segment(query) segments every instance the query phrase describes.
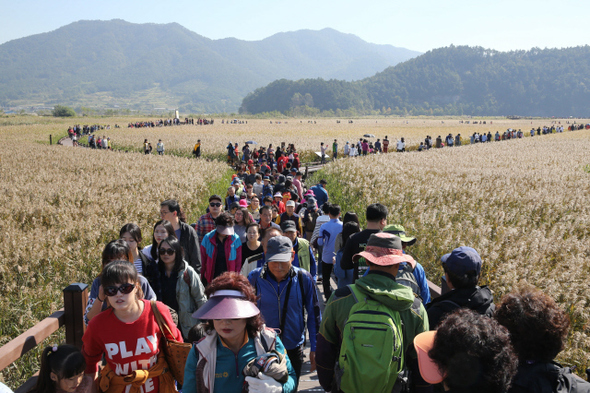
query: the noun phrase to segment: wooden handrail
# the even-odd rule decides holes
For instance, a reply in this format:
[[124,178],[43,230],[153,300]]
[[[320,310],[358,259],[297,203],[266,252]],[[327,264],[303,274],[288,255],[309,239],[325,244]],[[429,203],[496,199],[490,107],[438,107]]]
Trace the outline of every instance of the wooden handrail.
[[65,318],[64,317],[64,309],[61,309],[9,342],[0,348],[0,371],[7,367],[48,337],[64,325]]
[[427,283],[430,291],[431,299],[434,299],[442,295],[442,291],[441,287],[438,286],[429,280],[427,280]]
[[[66,334],[66,343],[82,348],[82,337],[85,331],[84,316],[84,312],[88,297],[88,284],[75,283],[70,285],[63,290],[64,302],[64,308],[54,313],[6,344],[0,347],[0,372],[35,347],[59,329],[60,327],[65,326]],[[15,390],[15,393],[26,392],[34,385],[36,377],[32,377],[24,384]]]

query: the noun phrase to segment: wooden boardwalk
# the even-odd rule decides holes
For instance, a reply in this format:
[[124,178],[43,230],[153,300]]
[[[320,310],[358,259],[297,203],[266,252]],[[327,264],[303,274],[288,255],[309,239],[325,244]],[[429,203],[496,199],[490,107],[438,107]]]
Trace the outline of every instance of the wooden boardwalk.
[[[320,386],[316,372],[310,372],[309,352],[310,350],[309,340],[307,340],[307,344],[304,351],[305,355],[304,363],[302,369],[298,390],[300,392],[324,392],[324,389]],[[324,304],[323,287],[321,283],[316,284],[321,312],[323,313],[324,309]],[[331,285],[333,290],[336,290],[336,286],[335,282],[331,279]]]

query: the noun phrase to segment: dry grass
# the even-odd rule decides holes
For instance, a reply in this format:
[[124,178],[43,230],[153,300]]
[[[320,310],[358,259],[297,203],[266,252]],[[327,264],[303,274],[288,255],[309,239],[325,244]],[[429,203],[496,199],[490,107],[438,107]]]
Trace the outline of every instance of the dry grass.
[[[159,203],[163,200],[173,198],[178,200],[193,223],[202,213],[202,201],[208,197],[211,184],[228,175],[226,166],[219,163],[175,157],[145,156],[141,154],[66,148],[59,146],[49,146],[31,142],[53,131],[54,124],[4,126],[0,128],[0,230],[3,235],[0,257],[0,346],[63,306],[61,290],[74,281],[89,283],[99,273],[101,252],[107,242],[117,238],[119,229],[126,223],[133,222],[139,225],[144,236],[144,244],[150,243],[153,225],[159,218]],[[39,361],[34,359],[33,365],[16,364],[3,372],[5,379],[14,389]]]
[[396,153],[360,159],[342,159],[326,168],[321,176],[328,179],[331,199],[342,204],[344,211],[352,210],[364,215],[364,207],[373,202],[382,202],[390,209],[389,222],[403,224],[407,232],[420,239],[408,251],[424,265],[428,278],[438,283],[441,275],[440,257],[458,246],[469,245],[479,251],[484,261],[483,282],[489,284],[498,300],[517,283],[523,281],[539,287],[559,302],[571,317],[573,329],[570,335],[567,348],[560,357],[565,363],[575,364],[581,373],[590,365],[587,354],[590,349],[589,309],[590,255],[590,175],[586,169],[589,162],[590,132],[586,130],[517,140],[434,150],[421,153]]
[[[403,119],[395,118],[381,119],[355,119],[351,125],[345,119],[338,124],[335,119],[323,119],[312,121],[296,119],[290,119],[279,124],[270,120],[247,119],[247,124],[221,124],[221,119],[216,119],[213,125],[202,126],[194,125],[132,129],[124,128],[101,131],[100,135],[108,135],[117,145],[138,149],[142,147],[144,139],[148,139],[155,148],[158,139],[162,139],[168,152],[181,155],[189,155],[198,138],[203,142],[203,155],[218,156],[226,154],[225,149],[229,142],[238,142],[241,149],[245,141],[252,140],[258,142],[259,146],[268,146],[271,142],[275,147],[282,142],[295,144],[299,152],[305,152],[304,157],[309,158],[312,151],[319,151],[320,142],[326,143],[331,151],[333,139],[338,139],[341,150],[346,141],[354,142],[365,134],[375,134],[371,140],[382,139],[387,135],[392,143],[404,136],[408,146],[417,145],[429,134],[434,140],[439,134],[443,138],[450,133],[454,135],[460,133],[464,138],[476,132],[502,132],[509,128],[528,130],[533,126],[551,125],[552,120],[524,120],[486,119],[487,124],[460,124],[458,119]],[[131,120],[121,118],[118,124],[125,127]],[[113,121],[109,119],[109,124],[114,125]],[[105,124],[103,119],[98,121]]]
[[[458,245],[467,244],[479,250],[485,261],[484,280],[490,283],[498,296],[510,290],[521,279],[542,287],[570,312],[575,330],[563,357],[583,368],[587,364],[588,338],[588,296],[590,233],[589,181],[587,151],[590,144],[590,131],[583,131],[420,153],[393,154],[338,161],[326,169],[333,198],[347,209],[363,212],[367,204],[378,200],[391,207],[391,222],[400,222],[421,240],[410,251],[425,265],[428,276],[435,282],[440,274],[437,258]],[[193,223],[202,212],[202,203],[214,183],[225,185],[226,167],[219,163],[177,157],[52,147],[35,142],[47,142],[49,134],[62,135],[69,124],[126,124],[140,119],[119,118],[73,119],[13,117],[0,119],[0,229],[4,235],[0,248],[0,346],[62,306],[61,290],[71,282],[89,282],[99,271],[100,254],[105,243],[117,237],[119,228],[128,221],[139,224],[146,240],[151,237],[151,227],[158,218],[159,202],[170,197],[178,199]],[[213,126],[184,126],[149,129],[115,129],[99,131],[120,146],[141,146],[145,137],[154,145],[161,137],[169,153],[188,155],[197,139],[203,140],[204,155],[224,155],[226,143],[254,139],[262,145],[294,142],[300,151],[319,150],[319,143],[339,139],[340,146],[369,132],[382,139],[387,134],[392,142],[403,136],[411,146],[429,136],[502,130],[510,127],[529,130],[530,121],[493,120],[493,125],[459,125],[459,120],[407,119],[363,119],[337,124],[335,119],[319,119],[315,124],[299,119],[271,125],[269,120],[249,120],[245,125],[222,124],[218,118]],[[34,354],[4,371],[3,376],[13,389],[38,365]],[[533,121],[535,127],[552,124],[550,120]]]

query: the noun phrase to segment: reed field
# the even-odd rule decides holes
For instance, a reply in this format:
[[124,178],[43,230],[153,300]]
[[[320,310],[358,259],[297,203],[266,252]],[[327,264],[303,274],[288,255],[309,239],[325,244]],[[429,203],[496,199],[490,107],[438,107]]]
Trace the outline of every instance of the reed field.
[[[225,157],[227,142],[257,141],[261,146],[294,143],[299,151],[311,158],[323,140],[330,149],[333,139],[338,139],[340,152],[347,139],[352,142],[366,134],[374,134],[372,141],[388,135],[393,150],[395,141],[403,136],[409,146],[416,145],[426,137],[461,133],[465,138],[474,132],[502,132],[509,127],[525,131],[561,120],[518,120],[486,119],[487,125],[460,124],[458,119],[355,119],[351,125],[346,120],[324,119],[314,121],[291,119],[276,121],[247,119],[247,124],[223,124],[216,117],[215,124],[128,129],[126,124],[148,118],[86,118],[64,119],[28,117],[0,117],[0,229],[3,234],[0,250],[0,346],[62,307],[62,289],[72,282],[90,283],[99,272],[101,251],[107,242],[117,238],[120,227],[132,221],[141,227],[145,246],[151,242],[153,224],[159,219],[159,202],[171,198],[178,199],[192,224],[203,214],[207,196],[226,188],[230,174],[224,162],[189,158],[196,139],[202,139],[204,157]],[[476,248],[484,259],[483,281],[492,287],[497,300],[521,280],[536,285],[555,298],[571,316],[573,329],[560,360],[584,370],[588,365],[589,336],[590,224],[590,131],[586,130],[499,142],[413,152],[338,159],[316,175],[327,179],[331,200],[363,216],[367,204],[381,202],[390,208],[389,222],[403,224],[409,234],[417,236],[418,242],[408,250],[425,268],[429,279],[438,283],[442,271],[438,261],[442,255],[463,244]],[[166,155],[48,146],[49,134],[64,136],[69,125],[99,124],[112,127],[95,133],[110,137],[117,148],[139,151],[147,138],[155,150],[158,139],[165,141]],[[38,369],[38,349],[0,373],[0,377],[13,389]],[[63,339],[63,333],[43,343],[41,347]]]
[[[212,189],[221,183],[223,190],[230,176],[227,166],[222,163],[168,156],[162,157],[139,154],[45,145],[35,141],[44,140],[54,129],[55,123],[43,124],[7,125],[0,127],[0,230],[3,234],[0,251],[0,346],[64,306],[61,291],[70,283],[79,282],[90,284],[100,271],[102,250],[107,242],[118,238],[119,229],[128,222],[137,223],[142,230],[144,246],[151,243],[153,225],[159,218],[159,202],[171,198],[177,199],[187,214],[189,222],[196,222]],[[38,369],[38,350],[0,373],[10,387],[15,388]],[[42,346],[55,342],[44,342]]]
[[331,199],[341,204],[343,211],[356,211],[362,217],[367,204],[378,202],[385,204],[389,210],[388,223],[401,223],[408,233],[419,240],[406,250],[424,265],[428,279],[439,284],[442,273],[439,257],[459,246],[466,245],[477,249],[483,260],[482,282],[491,286],[497,302],[518,283],[523,282],[537,286],[559,302],[571,318],[572,328],[567,347],[559,358],[566,364],[576,366],[581,375],[589,365],[590,337],[590,295],[588,291],[590,276],[590,130],[586,130],[528,138],[409,153],[395,153],[360,159],[340,159],[316,175],[327,180]]
[[[560,122],[565,125],[566,120],[532,119],[534,120],[478,119],[478,124],[465,124],[466,120],[474,123],[475,119],[431,119],[414,118],[408,119],[394,118],[354,119],[352,124],[342,118],[338,124],[336,119],[305,120],[301,119],[273,120],[247,119],[241,124],[221,124],[221,120],[227,121],[232,119],[216,119],[213,125],[187,125],[147,128],[127,128],[128,123],[147,119],[130,120],[125,118],[115,119],[79,119],[78,124],[110,124],[113,128],[115,123],[123,128],[103,130],[95,134],[109,136],[118,148],[140,151],[146,138],[153,145],[154,153],[158,140],[162,139],[167,152],[171,154],[190,156],[196,141],[200,138],[204,157],[222,158],[228,154],[226,148],[229,142],[238,143],[240,150],[246,141],[255,141],[260,146],[268,147],[271,142],[274,147],[284,142],[288,145],[293,142],[305,161],[313,161],[318,159],[312,152],[320,150],[320,143],[324,142],[331,151],[333,139],[338,139],[340,154],[347,140],[353,143],[366,134],[373,134],[375,138],[367,138],[373,142],[388,136],[391,146],[403,136],[408,147],[416,147],[429,134],[434,141],[440,134],[443,139],[450,133],[454,135],[460,133],[464,139],[475,132],[502,132],[509,128],[521,129],[526,133],[531,127],[548,126]],[[479,125],[480,121],[487,123]]]

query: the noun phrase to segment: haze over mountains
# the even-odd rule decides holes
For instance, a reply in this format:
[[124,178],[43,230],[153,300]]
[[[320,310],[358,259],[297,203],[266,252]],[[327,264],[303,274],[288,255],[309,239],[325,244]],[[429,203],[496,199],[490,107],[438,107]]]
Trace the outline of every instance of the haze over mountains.
[[134,24],[119,20],[105,21],[79,21],[50,32],[14,40],[0,45],[0,106],[32,105],[45,106],[63,104],[75,107],[85,106],[129,108],[148,112],[155,108],[179,108],[183,113],[232,112],[237,110],[246,94],[277,79],[323,78],[352,81],[368,77],[386,68],[421,54],[407,49],[368,43],[353,35],[341,33],[331,29],[316,31],[305,30],[277,34],[260,41],[244,41],[232,38],[212,40],[197,34],[177,24]]

